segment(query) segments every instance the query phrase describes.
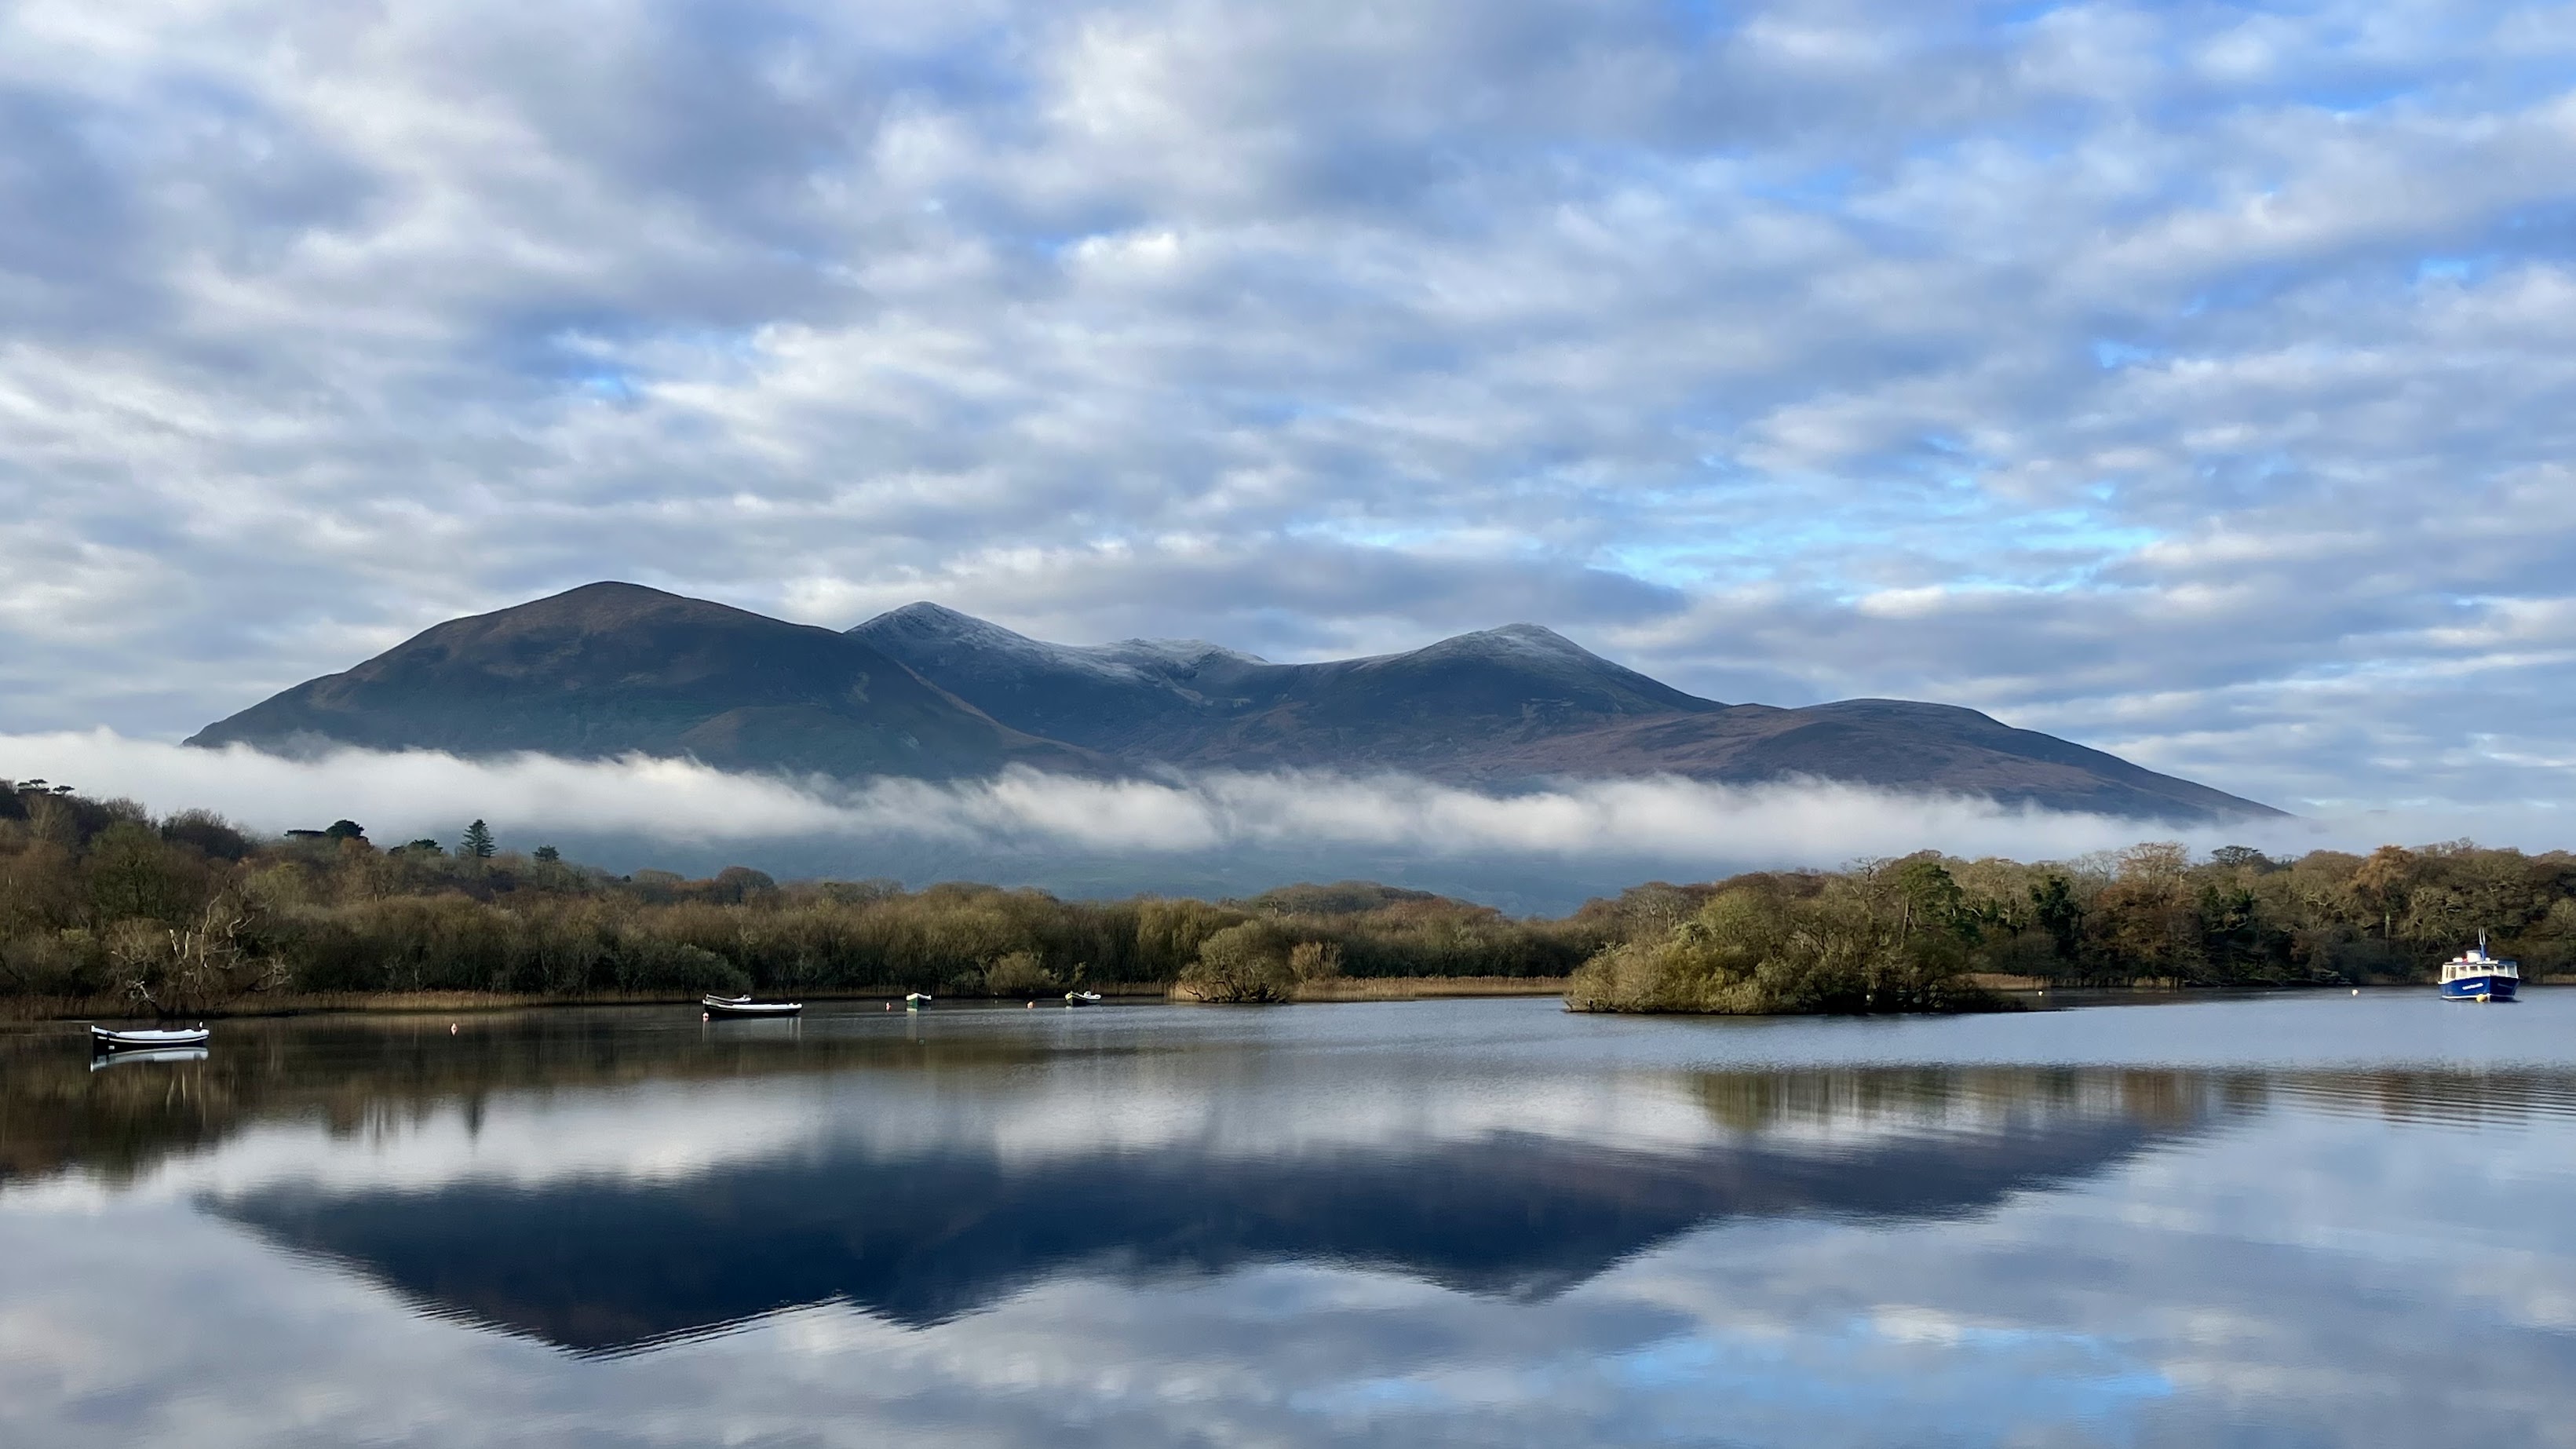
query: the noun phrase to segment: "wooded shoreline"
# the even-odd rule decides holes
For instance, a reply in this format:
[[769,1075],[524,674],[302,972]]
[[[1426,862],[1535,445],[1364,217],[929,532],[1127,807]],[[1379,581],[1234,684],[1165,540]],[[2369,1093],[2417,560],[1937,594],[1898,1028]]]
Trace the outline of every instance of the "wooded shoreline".
[[[205,1012],[206,1019],[242,1019],[344,1014],[378,1016],[455,1015],[593,1007],[696,1007],[699,994],[674,992],[561,994],[428,991],[420,992],[289,994],[251,996]],[[1293,1005],[1562,995],[1567,981],[1562,977],[1386,977],[1311,983],[1291,998]],[[113,994],[84,998],[0,996],[0,1023],[35,1023],[121,1020],[133,1014],[131,1003]],[[1105,1004],[1156,1004],[1199,1000],[1169,983],[1112,983],[1093,984]],[[799,999],[818,1008],[881,1001],[899,1005],[904,993],[888,989],[804,993]],[[1003,1005],[1013,998],[971,997],[958,999],[979,1008]],[[1033,998],[1040,1008],[1050,1005],[1050,997]]]
[[[601,1007],[697,1007],[698,995],[682,993],[605,993],[574,995],[431,991],[251,997],[204,1013],[205,1020],[249,1020],[341,1015],[388,1018],[479,1015]],[[1304,987],[1283,1004],[1300,1005],[1562,997],[1569,977],[1399,977],[1347,979]],[[2341,982],[2257,986],[2172,985],[2159,983],[2056,985],[2034,978],[2001,977],[1980,973],[1968,983],[2009,1002],[2051,995],[2101,1000],[2181,998],[2214,994],[2298,993],[2345,989]],[[115,995],[81,999],[0,996],[0,1025],[123,1021],[134,1016],[129,1003]],[[1109,983],[1093,987],[1108,1005],[1209,1004],[1168,983]],[[870,1002],[901,1003],[902,993],[879,991],[807,993],[803,998],[810,1006],[828,1008]],[[2576,986],[2576,974],[2525,978],[2524,989]],[[983,1010],[1013,1005],[1017,999],[966,997],[949,1003]],[[2369,992],[2411,990],[2421,983],[2382,981],[2356,988]],[[1050,1004],[1047,998],[1035,999],[1041,1010]]]
[[1867,1013],[1993,1009],[1999,982],[2066,986],[2275,987],[2417,981],[2484,931],[2536,981],[2576,971],[2576,857],[2451,844],[2276,860],[2239,846],[2196,859],[2179,844],[2153,842],[2069,861],[1961,860],[1927,852],[1824,871],[1755,872],[1706,883],[1640,885],[1556,919],[1515,918],[1476,903],[1364,882],[1287,886],[1243,899],[1082,900],[973,883],[785,882],[737,866],[700,880],[650,870],[618,875],[566,861],[548,847],[512,852],[477,820],[449,847],[428,839],[381,847],[354,821],[262,839],[202,811],[156,818],[131,801],[93,799],[43,781],[0,782],[0,1016],[172,1017],[285,1010],[457,1010],[455,1003],[690,1001],[703,992],[825,1000],[930,995],[1043,1001],[1073,989],[1132,990],[1218,1003],[1563,991],[1574,1010],[1730,1013]]

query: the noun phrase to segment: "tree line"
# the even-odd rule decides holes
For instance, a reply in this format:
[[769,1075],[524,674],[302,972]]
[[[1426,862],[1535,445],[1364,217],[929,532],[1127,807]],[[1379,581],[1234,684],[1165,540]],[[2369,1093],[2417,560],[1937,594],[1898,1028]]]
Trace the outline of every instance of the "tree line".
[[554,848],[505,850],[481,820],[464,828],[453,847],[426,839],[380,848],[354,820],[264,839],[201,810],[156,818],[131,801],[93,799],[43,783],[0,781],[0,995],[125,1001],[144,1011],[187,1015],[260,994],[343,995],[467,991],[557,996],[763,992],[1042,996],[1084,986],[1174,986],[1207,1000],[1282,1000],[1328,976],[1564,976],[1597,944],[1559,923],[1516,921],[1489,907],[1375,884],[1300,886],[1227,903],[1154,897],[1092,902],[962,882],[907,891],[893,881],[783,883],[741,866],[699,880],[650,869],[623,876],[566,861]]
[[2066,984],[2276,985],[2416,979],[2485,929],[2534,976],[2576,963],[2576,857],[2450,845],[2278,860],[2235,846],[2198,861],[2172,843],[2056,863],[1948,859],[1930,852],[1831,871],[1754,873],[1705,884],[1644,884],[1556,919],[1516,919],[1482,905],[1377,884],[1295,885],[1241,900],[1065,900],[1037,891],[953,882],[910,891],[891,881],[784,883],[739,866],[699,880],[651,870],[621,876],[566,861],[552,847],[511,851],[478,819],[450,845],[426,838],[380,848],[354,820],[263,838],[201,810],[155,817],[131,801],[95,799],[43,781],[0,781],[0,995],[124,1003],[141,1012],[182,1015],[269,993],[354,995],[465,991],[557,996],[903,992],[1037,997],[1081,986],[1170,986],[1205,1000],[1281,1001],[1330,976],[1573,977],[1568,1003],[1585,1008],[1748,1012],[1938,1010],[1975,1004],[1983,973]]
[[1758,872],[1704,885],[1639,887],[1612,906],[1637,918],[1574,975],[1568,1002],[1580,1009],[1740,1012],[1938,1010],[1987,1004],[1982,985],[2027,982],[2072,986],[2267,987],[2419,981],[2486,931],[2498,953],[2520,956],[2528,978],[2576,970],[2576,857],[2560,850],[2537,855],[2458,841],[2411,849],[2388,845],[2366,855],[2324,849],[2285,861],[2244,846],[2225,846],[2196,861],[2182,845],[2160,841],[2058,863],[1950,859],[1931,852],[1859,863],[1839,872]]

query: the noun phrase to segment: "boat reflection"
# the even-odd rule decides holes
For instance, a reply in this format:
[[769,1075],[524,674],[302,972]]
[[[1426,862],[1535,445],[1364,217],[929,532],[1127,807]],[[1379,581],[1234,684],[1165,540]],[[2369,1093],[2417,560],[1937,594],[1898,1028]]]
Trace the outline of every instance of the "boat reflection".
[[96,1072],[108,1069],[153,1064],[167,1064],[201,1062],[207,1059],[210,1050],[204,1046],[135,1049],[94,1055],[89,1062],[89,1071]]

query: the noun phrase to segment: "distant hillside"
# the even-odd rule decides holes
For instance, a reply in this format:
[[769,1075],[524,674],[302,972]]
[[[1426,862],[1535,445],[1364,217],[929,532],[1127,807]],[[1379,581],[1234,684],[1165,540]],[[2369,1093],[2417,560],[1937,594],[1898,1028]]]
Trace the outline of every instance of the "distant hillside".
[[1005,727],[852,636],[623,583],[600,583],[498,612],[444,623],[342,674],[311,680],[206,728],[188,743],[211,746],[240,742],[287,753],[327,744],[435,749],[473,756],[525,751],[581,758],[623,755],[690,756],[727,769],[951,777],[987,774],[1011,763],[1094,774],[1108,766],[1092,753]]
[[1453,637],[1415,651],[1353,660],[1279,665],[1201,641],[1145,641],[1083,647],[1048,644],[930,603],[893,610],[850,631],[1001,722],[1146,767],[1394,769],[1459,783],[1506,787],[1538,779],[1676,776],[1738,784],[1806,776],[1907,790],[1981,795],[2053,808],[2182,821],[2280,813],[2268,807],[1960,707],[1889,700],[1856,700],[1797,709],[1722,704],[1685,693],[1597,656],[1546,628],[1525,623]]
[[1018,765],[1090,775],[1170,769],[1401,771],[1443,781],[1506,790],[1549,779],[1672,776],[1740,783],[1807,777],[2172,821],[2278,814],[2267,807],[1959,707],[1866,699],[1797,709],[1723,704],[1678,691],[1529,623],[1466,634],[1405,653],[1320,663],[1276,664],[1205,641],[1134,640],[1092,647],[1049,644],[929,603],[907,605],[840,634],[626,584],[606,583],[439,626],[345,673],[310,681],[209,727],[189,742],[294,752],[331,744],[432,748],[475,756],[526,750],[568,756],[687,755],[727,769],[958,778]]

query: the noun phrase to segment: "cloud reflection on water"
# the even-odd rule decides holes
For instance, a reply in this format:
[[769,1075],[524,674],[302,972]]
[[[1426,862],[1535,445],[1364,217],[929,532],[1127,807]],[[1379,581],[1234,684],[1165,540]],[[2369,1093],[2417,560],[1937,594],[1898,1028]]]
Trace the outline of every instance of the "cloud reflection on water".
[[[620,1141],[645,1149],[672,1105],[646,1061],[727,1110],[766,1093],[815,1130],[801,1148],[775,1135],[686,1171],[489,1172],[446,1135],[463,1098],[382,1093],[384,1111],[307,1133],[300,1177],[288,1141],[309,1099],[282,1091],[251,1117],[260,1126],[130,1179],[141,1191],[14,1189],[0,1197],[0,1437],[14,1443],[434,1443],[1092,1443],[1865,1443],[2564,1442],[2576,1373],[2576,1263],[2554,1237],[2576,1139],[2566,1002],[2539,992],[2513,1013],[2315,999],[1941,1023],[1798,1023],[1769,1028],[1569,1021],[1526,1002],[1250,1013],[1135,1012],[1197,1047],[1156,1053],[1113,1044],[1028,1058],[1029,1013],[943,1019],[925,1058],[838,1058],[826,1074],[696,1054],[701,1033],[644,1034],[591,1081],[509,1082],[506,1047],[477,1059],[479,1133],[494,1140],[637,1119]],[[843,1227],[844,1268],[892,1241],[902,1297],[808,1271],[812,1250],[762,1286],[847,1295],[623,1358],[595,1359],[417,1312],[442,1300],[491,1323],[494,1291],[559,1315],[633,1308],[638,1288],[601,1279],[621,1253],[645,1277],[726,1268],[725,1243],[766,1236]],[[1114,1118],[1124,1083],[1197,1084],[1210,1122],[1264,1103],[1306,1110],[1403,1091],[1425,1102],[1262,1156],[1240,1132],[1107,1134],[1086,1151],[1069,1100]],[[1590,1059],[1607,1098],[1692,1107],[1699,1130],[1591,1143],[1570,1114],[1516,1137],[1451,1097],[1544,1096]],[[291,1259],[188,1203],[220,1186],[222,1212],[266,1204],[271,1231],[340,1257]],[[2432,1372],[2446,1343],[2476,1343],[2494,1381],[2471,1384]],[[1986,1061],[2050,1044],[2115,1060],[2087,1068]],[[1070,1145],[1034,1152],[1012,1106],[1062,1119]],[[958,1129],[952,1143],[872,1122],[921,1116]],[[330,1163],[418,1151],[409,1166],[336,1173]],[[2459,1221],[2482,1224],[2481,1254],[2449,1251]],[[257,1172],[222,1164],[258,1138]]]

